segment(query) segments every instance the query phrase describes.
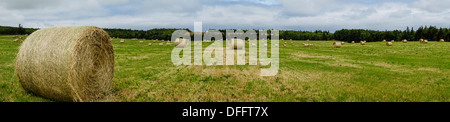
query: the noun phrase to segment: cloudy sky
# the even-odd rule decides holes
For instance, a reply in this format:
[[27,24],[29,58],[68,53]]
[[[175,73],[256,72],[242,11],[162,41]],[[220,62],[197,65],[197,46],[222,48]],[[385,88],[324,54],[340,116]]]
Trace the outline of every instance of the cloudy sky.
[[199,22],[203,22],[203,30],[212,29],[228,29],[232,28],[245,29],[322,30],[328,30],[332,31],[344,28],[349,29],[355,28],[362,29],[384,30],[405,29],[407,26],[412,27],[418,27],[422,25],[434,25],[438,27],[450,27],[450,0],[0,0],[0,25],[12,26],[16,26],[20,23],[27,27],[39,28],[57,26],[67,26],[90,25],[106,28],[149,29],[156,28],[188,28],[192,29],[195,21]]

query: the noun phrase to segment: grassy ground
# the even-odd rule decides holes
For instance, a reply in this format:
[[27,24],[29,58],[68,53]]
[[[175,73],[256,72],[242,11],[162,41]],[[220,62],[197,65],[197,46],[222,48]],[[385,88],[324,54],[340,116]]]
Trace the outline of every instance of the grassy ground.
[[[221,101],[261,101],[265,102],[306,101],[310,102],[323,101],[396,101],[450,101],[450,43],[431,42],[427,44],[420,44],[416,42],[410,42],[406,43],[396,42],[389,48],[382,42],[368,43],[364,45],[346,43],[342,48],[332,48],[332,41],[295,41],[292,45],[289,40],[288,47],[280,47],[280,69],[278,75],[271,77],[260,77],[260,66],[174,66],[170,60],[170,53],[174,46],[145,46],[152,41],[146,40],[144,44],[140,44],[136,41],[127,40],[123,45],[118,40],[114,40],[115,60],[114,92],[100,101],[212,101],[216,102]],[[14,62],[20,43],[13,43],[13,36],[0,36],[0,101],[51,101],[24,91],[21,87],[14,73]],[[302,43],[316,44],[312,47],[303,47]],[[203,43],[208,46],[211,43]]]

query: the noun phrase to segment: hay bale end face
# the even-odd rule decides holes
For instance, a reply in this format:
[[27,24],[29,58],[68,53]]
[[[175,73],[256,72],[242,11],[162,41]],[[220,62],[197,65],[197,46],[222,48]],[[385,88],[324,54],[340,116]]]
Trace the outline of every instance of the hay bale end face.
[[341,42],[334,42],[333,44],[333,48],[341,48]]
[[386,46],[392,46],[393,43],[392,42],[388,42],[387,41]]
[[79,27],[56,27],[41,29],[32,33],[20,47],[16,60],[16,71],[19,81],[24,89],[47,98],[59,101],[93,101],[109,93],[112,88],[112,81],[114,74],[114,54],[112,45],[108,33],[97,27],[85,26]]

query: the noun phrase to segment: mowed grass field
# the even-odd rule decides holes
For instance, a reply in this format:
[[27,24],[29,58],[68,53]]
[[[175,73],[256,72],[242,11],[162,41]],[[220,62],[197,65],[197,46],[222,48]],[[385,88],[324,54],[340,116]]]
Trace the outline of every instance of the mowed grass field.
[[[265,66],[194,66],[173,66],[170,56],[173,46],[159,46],[160,40],[156,43],[146,39],[144,44],[126,39],[126,43],[119,43],[119,39],[113,39],[115,58],[115,75],[113,81],[113,91],[101,101],[137,102],[141,101],[158,102],[183,102],[188,101],[195,102],[199,101],[206,102],[375,102],[387,102],[450,101],[450,43],[432,41],[427,44],[421,44],[411,41],[407,43],[395,42],[390,48],[381,42],[370,42],[365,45],[345,43],[341,48],[332,48],[332,41],[292,41],[288,41],[287,47],[280,47],[280,67],[279,72],[276,76],[268,77],[260,77],[260,69]],[[20,43],[13,42],[13,36],[3,34],[0,38],[0,101],[9,102],[36,101],[53,101],[23,90],[14,73],[15,59]],[[302,43],[314,44],[314,47],[303,47]],[[204,48],[212,43],[203,42]],[[147,43],[153,43],[153,46],[147,46]],[[281,46],[285,41],[280,41]]]

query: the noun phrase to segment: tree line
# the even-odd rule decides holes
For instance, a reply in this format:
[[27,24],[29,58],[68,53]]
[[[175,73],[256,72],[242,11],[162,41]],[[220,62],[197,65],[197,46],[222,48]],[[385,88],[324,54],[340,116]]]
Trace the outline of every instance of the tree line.
[[440,39],[449,40],[450,40],[450,30],[447,28],[439,28],[439,29],[434,26],[426,26],[424,27],[422,26],[415,30],[412,28],[407,27],[406,30],[380,31],[371,30],[355,29],[345,29],[339,30],[334,33],[334,39],[344,41],[350,42],[351,41],[355,41],[359,42],[360,41],[365,40],[369,42],[379,41],[386,40],[390,41],[391,40],[396,40],[400,41],[404,39],[408,40],[409,41],[417,41],[421,39],[424,39],[432,41],[439,41]]
[[[436,26],[422,26],[415,30],[412,28],[407,27],[406,30],[378,31],[374,30],[354,29],[344,29],[338,30],[334,33],[330,33],[329,31],[318,30],[314,31],[279,30],[279,39],[290,40],[337,40],[350,42],[352,41],[356,41],[358,42],[364,40],[370,42],[386,40],[397,40],[399,41],[405,39],[409,41],[416,41],[420,39],[425,39],[430,40],[437,41],[441,39],[450,40],[450,29],[446,28],[436,28]],[[116,29],[109,28],[103,28],[111,37],[122,38],[128,38],[151,39],[166,40],[170,40],[173,32],[180,29],[174,29],[161,28],[146,30]],[[30,34],[39,29],[33,28],[23,28],[21,24],[17,27],[0,26],[0,35],[19,35]],[[181,29],[190,32],[191,39],[194,39],[194,34],[191,30],[187,29]],[[226,37],[226,30],[217,30],[222,33],[224,40]],[[271,31],[267,30],[268,38],[271,38]],[[255,31],[259,35],[259,31]],[[245,32],[248,30],[242,30]]]

